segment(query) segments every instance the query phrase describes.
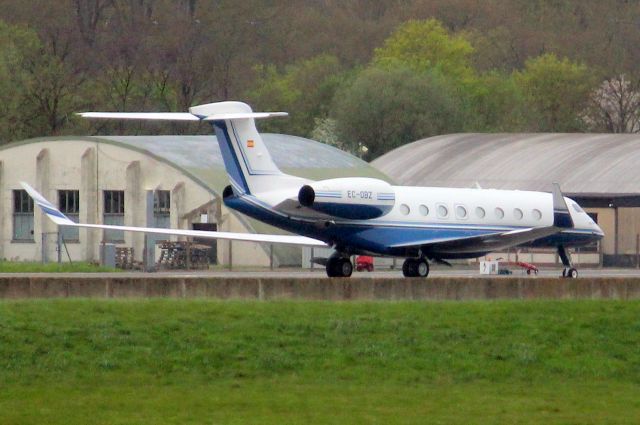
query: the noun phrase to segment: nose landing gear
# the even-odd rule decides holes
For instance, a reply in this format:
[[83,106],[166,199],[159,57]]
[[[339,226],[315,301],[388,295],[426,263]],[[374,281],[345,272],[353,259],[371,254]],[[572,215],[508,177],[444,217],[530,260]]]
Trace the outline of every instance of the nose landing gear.
[[578,278],[578,273],[577,269],[572,266],[571,258],[569,254],[563,245],[559,245],[558,248],[558,255],[559,255],[564,267],[562,274],[562,278]]
[[425,258],[421,257],[422,258],[407,258],[404,262],[402,268],[404,277],[421,277],[426,278],[429,273],[429,264]]

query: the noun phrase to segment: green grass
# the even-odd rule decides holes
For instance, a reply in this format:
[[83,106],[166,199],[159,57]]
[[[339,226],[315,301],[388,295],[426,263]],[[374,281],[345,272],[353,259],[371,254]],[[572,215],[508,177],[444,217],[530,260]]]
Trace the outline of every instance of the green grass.
[[429,423],[458,424],[481,423],[563,424],[640,423],[640,302],[589,301],[575,302],[392,303],[237,302],[166,300],[136,301],[43,300],[37,301],[0,302],[0,424],[79,423],[254,423],[258,424],[309,423]]
[[72,273],[76,272],[80,273],[97,272],[119,272],[123,270],[107,267],[99,266],[85,262],[65,263],[50,263],[28,262],[18,262],[0,261],[0,273]]

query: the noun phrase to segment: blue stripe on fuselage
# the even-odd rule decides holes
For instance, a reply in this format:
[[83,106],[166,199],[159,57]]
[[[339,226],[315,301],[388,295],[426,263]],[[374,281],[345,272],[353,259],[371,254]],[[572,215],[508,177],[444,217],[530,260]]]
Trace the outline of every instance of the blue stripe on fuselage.
[[232,182],[235,183],[232,187],[237,190],[238,188],[242,189],[244,193],[249,194],[250,190],[232,143],[225,121],[211,121],[216,135],[227,173]]
[[[491,226],[470,228],[469,226],[459,227],[444,226],[440,227],[428,227],[412,226],[410,222],[403,226],[396,226],[377,223],[366,224],[362,222],[358,223],[339,222],[325,228],[320,228],[311,222],[293,219],[283,214],[274,211],[252,196],[244,196],[225,199],[225,204],[229,207],[256,219],[288,231],[332,243],[344,248],[349,248],[355,252],[368,252],[377,254],[403,256],[407,248],[390,248],[390,245],[398,245],[431,239],[465,238],[495,233],[496,229]],[[527,245],[555,247],[560,241],[563,245],[570,246],[581,245],[598,240],[598,236],[587,230],[571,229],[556,235],[528,243]],[[466,258],[474,258],[468,254],[464,254]]]

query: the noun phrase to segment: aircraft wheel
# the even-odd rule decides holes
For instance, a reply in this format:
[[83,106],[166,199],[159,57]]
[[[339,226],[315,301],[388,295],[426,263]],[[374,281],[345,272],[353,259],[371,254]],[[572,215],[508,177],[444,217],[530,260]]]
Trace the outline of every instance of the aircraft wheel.
[[578,277],[578,273],[577,269],[573,268],[570,268],[567,273],[566,277],[570,278],[574,278],[574,279]]
[[333,257],[328,260],[326,267],[327,277],[351,277],[353,270],[353,266],[351,262],[348,258]]
[[416,276],[418,277],[422,277],[426,278],[428,276],[429,272],[429,266],[428,262],[424,259],[420,259],[416,261]]
[[429,273],[429,265],[426,259],[417,259],[409,258],[404,261],[403,266],[403,275],[406,277],[427,277]]
[[417,264],[416,260],[409,258],[404,261],[402,268],[403,274],[406,277],[416,277],[417,275]]
[[338,277],[350,277],[352,274],[353,270],[353,266],[349,258],[341,258],[339,262],[338,261],[339,273]]
[[338,258],[330,257],[327,262],[326,267],[326,272],[328,277],[334,277],[338,276],[337,273],[337,269],[336,265]]

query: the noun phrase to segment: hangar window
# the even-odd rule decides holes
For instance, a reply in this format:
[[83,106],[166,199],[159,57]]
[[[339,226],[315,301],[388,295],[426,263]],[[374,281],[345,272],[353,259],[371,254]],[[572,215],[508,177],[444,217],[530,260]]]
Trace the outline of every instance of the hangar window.
[[34,202],[25,190],[13,190],[13,241],[25,241],[34,242]]
[[476,213],[477,217],[482,218],[484,218],[486,214],[485,209],[481,207],[477,207],[476,209]]
[[[79,222],[79,190],[58,190],[58,198],[59,202],[58,204],[60,211],[73,221],[77,223]],[[79,242],[79,228],[75,227],[61,226],[59,228],[63,239],[67,242]]]
[[515,208],[513,212],[514,213],[514,217],[518,220],[521,220],[523,217],[523,213],[521,209],[517,208]]
[[154,219],[156,228],[170,228],[170,190],[156,190],[154,193]]
[[[125,209],[124,198],[124,191],[118,190],[104,190],[103,219],[104,224],[124,226],[124,213]],[[103,238],[105,242],[119,243],[123,243],[125,239],[123,231],[115,230],[105,230]]]
[[410,209],[408,205],[404,204],[401,204],[400,207],[400,212],[404,215],[408,215],[410,213]]
[[504,210],[498,207],[495,210],[495,214],[498,219],[503,219],[504,217]]
[[429,208],[425,205],[420,205],[419,210],[421,215],[426,216],[428,216],[429,212]]

